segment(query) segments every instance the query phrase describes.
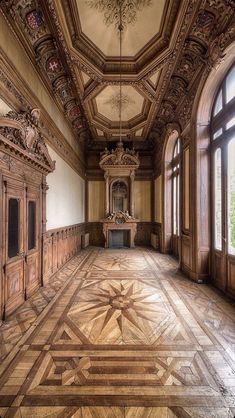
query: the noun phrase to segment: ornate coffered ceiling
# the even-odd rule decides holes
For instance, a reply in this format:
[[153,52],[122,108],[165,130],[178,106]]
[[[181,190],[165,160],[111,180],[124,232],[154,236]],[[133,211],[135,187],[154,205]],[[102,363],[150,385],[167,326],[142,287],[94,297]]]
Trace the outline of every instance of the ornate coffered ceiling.
[[[203,70],[212,63],[217,36],[233,37],[234,23],[234,0],[124,0],[125,11],[123,42],[123,57],[121,66],[123,90],[123,139],[141,144],[156,143],[168,123],[177,122],[183,128],[189,119],[199,80]],[[120,65],[116,7],[119,0],[6,0],[0,2],[0,6],[44,79],[56,102],[64,112],[77,137],[94,149],[105,141],[116,141],[119,127],[117,106],[119,98]]]
[[[120,69],[119,46],[119,38],[117,29],[118,19],[118,0],[59,0],[50,3],[58,33],[62,36],[71,60],[71,65],[76,76],[76,81],[81,93],[84,108],[93,140],[100,140],[111,141],[116,140],[119,128],[118,119],[118,112],[113,105],[117,99]],[[127,99],[123,107],[122,117],[123,123],[123,138],[134,139],[141,141],[147,138],[156,109],[156,101],[161,84],[160,79],[164,77],[164,66],[166,66],[175,47],[176,35],[181,29],[183,19],[187,9],[180,0],[124,0],[124,20],[123,45],[121,70],[122,74],[123,94]]]

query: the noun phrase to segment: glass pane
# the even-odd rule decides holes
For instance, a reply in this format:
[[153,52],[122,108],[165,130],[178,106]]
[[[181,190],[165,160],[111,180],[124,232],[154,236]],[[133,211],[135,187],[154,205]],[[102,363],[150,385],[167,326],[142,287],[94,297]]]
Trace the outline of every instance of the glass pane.
[[234,117],[231,119],[230,120],[226,125],[226,130],[230,129],[231,127],[235,125],[235,117]]
[[228,103],[234,96],[235,98],[235,68],[234,66],[228,75],[226,79],[226,103]]
[[177,180],[176,176],[174,177],[173,178],[173,234],[177,235],[176,234],[177,226],[177,193]]
[[214,205],[215,205],[214,209],[214,213],[215,219],[214,217],[215,244],[215,248],[221,250],[222,248],[222,192],[221,185],[222,187],[221,176],[221,148],[217,149],[215,153],[214,164]]
[[213,139],[215,139],[219,137],[222,133],[223,132],[221,127],[220,129],[216,131],[213,135]]
[[36,240],[36,203],[33,201],[29,201],[28,204],[28,250],[35,248]]
[[230,254],[235,254],[235,163],[234,165],[235,157],[235,137],[229,142],[228,149],[228,234],[229,244],[228,249]]
[[222,91],[221,89],[216,100],[215,106],[214,109],[214,116],[218,114],[222,108]]
[[180,150],[180,142],[178,138],[177,141],[174,147],[173,158],[177,156],[179,154]]
[[19,253],[19,223],[20,215],[19,211],[20,207],[19,204],[20,204],[19,200],[14,198],[10,198],[9,200],[8,215],[8,257],[11,258],[15,256]]
[[177,177],[177,203],[176,201],[177,211],[176,226],[176,233],[179,237],[179,221],[180,223],[179,218],[179,174]]

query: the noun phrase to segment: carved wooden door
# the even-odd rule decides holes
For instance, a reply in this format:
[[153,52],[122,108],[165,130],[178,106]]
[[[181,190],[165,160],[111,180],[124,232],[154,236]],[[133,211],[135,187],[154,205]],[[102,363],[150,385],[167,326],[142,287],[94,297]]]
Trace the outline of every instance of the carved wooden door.
[[41,234],[41,216],[40,193],[40,189],[38,185],[26,184],[26,217],[24,226],[25,232],[25,242],[24,246],[25,264],[25,293],[27,299],[38,288],[40,284],[41,260],[40,254],[41,254],[40,240]]
[[23,181],[15,180],[14,178],[4,177],[3,180],[4,189],[3,208],[3,242],[5,246],[4,251],[4,278],[5,282],[4,289],[4,311],[6,316],[15,310],[26,298],[30,296],[33,292],[40,284],[40,244],[39,240],[40,234],[40,191],[38,186],[27,184]]
[[5,278],[4,292],[4,309],[6,316],[24,301],[25,293],[25,273],[24,275],[25,264],[23,256],[24,248],[24,229],[25,207],[25,187],[24,183],[10,178],[4,178],[3,220],[4,236],[3,242],[5,246],[4,253],[5,262],[4,267]]

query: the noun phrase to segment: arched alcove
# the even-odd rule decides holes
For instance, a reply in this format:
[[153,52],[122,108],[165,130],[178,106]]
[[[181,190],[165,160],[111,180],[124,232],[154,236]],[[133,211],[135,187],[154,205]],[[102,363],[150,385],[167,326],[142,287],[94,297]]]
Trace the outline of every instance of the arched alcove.
[[178,125],[173,125],[168,127],[163,150],[163,164],[162,171],[163,175],[162,182],[162,188],[163,192],[162,201],[162,211],[163,215],[162,224],[162,253],[168,253],[172,252],[172,165],[172,161],[174,149],[176,143],[179,137],[180,129]]

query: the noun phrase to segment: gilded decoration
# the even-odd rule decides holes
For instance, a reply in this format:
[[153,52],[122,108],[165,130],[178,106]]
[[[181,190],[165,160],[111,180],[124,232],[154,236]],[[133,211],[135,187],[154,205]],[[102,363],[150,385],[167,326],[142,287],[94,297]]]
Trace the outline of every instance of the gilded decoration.
[[[59,48],[57,40],[53,37],[43,10],[42,4],[37,0],[6,0],[2,6],[6,13],[10,13],[18,29],[20,27],[30,45],[33,46],[35,63],[39,64],[44,74],[51,84],[52,91],[55,92],[61,103],[67,118],[79,138],[87,129],[86,119],[74,84],[71,76],[68,72],[68,68],[65,64],[63,54]],[[73,107],[73,111],[69,110]]]
[[[166,1],[161,16],[161,32],[156,33],[136,55],[127,55],[122,63],[123,86],[132,86],[143,98],[143,108],[141,113],[125,125],[124,139],[135,139],[136,133],[142,129],[141,134],[138,138],[140,146],[146,141],[149,148],[154,145],[161,148],[166,123],[178,121],[183,130],[189,122],[196,93],[200,82],[204,79],[212,67],[216,66],[223,57],[223,51],[235,38],[234,16],[235,4],[233,0],[187,0],[183,2],[177,1]],[[107,38],[116,27],[119,17],[116,11],[120,1],[102,0],[89,0],[82,2],[74,0],[49,0],[43,4],[37,0],[5,0],[0,6],[7,19],[24,44],[35,63],[54,93],[72,127],[80,139],[85,141],[88,147],[95,150],[100,139],[96,129],[103,130],[105,140],[116,141],[117,125],[114,117],[109,120],[97,110],[97,101],[105,87],[117,86],[120,67],[117,54],[111,55],[100,53],[99,45],[91,40],[87,43],[87,34],[82,32],[84,12],[96,17],[105,27]],[[124,33],[125,37],[131,30],[135,30],[144,22],[146,10],[154,10],[155,2],[123,0],[123,8],[131,6],[126,14],[124,25],[130,25]],[[82,70],[92,80],[86,85],[79,79]],[[118,96],[114,98],[111,93],[106,100],[112,106],[118,105]],[[148,81],[158,70],[159,76],[154,87]]]

